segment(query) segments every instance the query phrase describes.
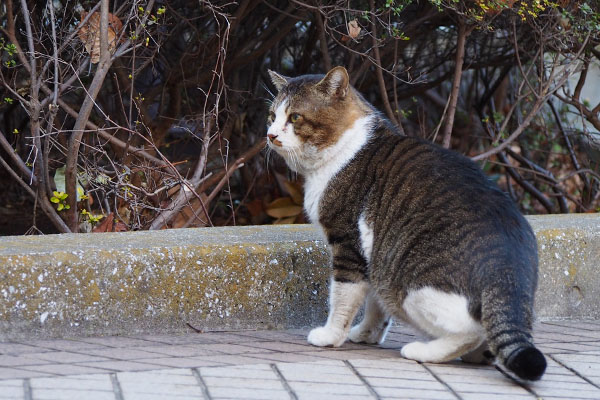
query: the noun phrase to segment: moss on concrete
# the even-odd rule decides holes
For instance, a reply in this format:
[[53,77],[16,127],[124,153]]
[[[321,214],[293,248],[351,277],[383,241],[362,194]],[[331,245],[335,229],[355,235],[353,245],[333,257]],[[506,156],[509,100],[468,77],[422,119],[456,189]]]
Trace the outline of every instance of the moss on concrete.
[[[318,231],[307,225],[187,229],[165,231],[0,238],[0,339],[34,337],[175,332],[188,330],[187,323],[204,330],[236,328],[284,328],[310,326],[325,319],[327,306],[328,252]],[[600,317],[600,277],[600,216],[596,215],[529,217],[538,238],[540,254],[540,287],[537,297],[537,313],[543,317]]]

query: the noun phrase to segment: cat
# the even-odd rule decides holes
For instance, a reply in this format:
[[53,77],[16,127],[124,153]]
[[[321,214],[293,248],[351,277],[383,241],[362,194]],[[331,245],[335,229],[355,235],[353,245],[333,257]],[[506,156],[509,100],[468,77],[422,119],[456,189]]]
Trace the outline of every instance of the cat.
[[[403,346],[400,353],[405,358],[422,362],[442,363],[463,356],[463,360],[479,360],[484,352],[506,371],[527,382],[540,379],[546,368],[545,356],[534,346],[531,334],[534,294],[537,284],[537,244],[531,228],[514,203],[470,160],[459,154],[418,138],[404,136],[351,86],[346,68],[336,66],[325,75],[306,75],[290,78],[269,70],[270,78],[278,92],[270,107],[267,136],[268,146],[284,158],[289,167],[305,178],[304,207],[309,220],[322,229],[332,253],[332,270],[329,299],[330,310],[326,324],[309,332],[308,342],[317,346],[341,346],[348,337],[352,342],[382,343],[393,318],[406,321],[433,338],[427,343],[416,341]],[[364,302],[364,319],[351,329],[352,321]]]

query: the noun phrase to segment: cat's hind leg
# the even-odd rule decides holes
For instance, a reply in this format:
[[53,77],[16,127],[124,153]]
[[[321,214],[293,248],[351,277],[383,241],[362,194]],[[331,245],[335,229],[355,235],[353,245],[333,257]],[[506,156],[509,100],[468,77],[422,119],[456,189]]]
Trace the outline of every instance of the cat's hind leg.
[[316,346],[331,346],[338,347],[343,344],[347,337],[351,325],[358,310],[363,303],[370,285],[366,282],[352,283],[354,282],[339,282],[332,278],[329,298],[330,304],[329,315],[325,326],[313,329],[308,336],[308,342]]
[[392,321],[381,305],[372,290],[367,296],[364,313],[364,316],[361,322],[350,330],[348,337],[352,342],[358,343],[381,344],[384,340]]
[[448,293],[429,287],[409,292],[402,305],[403,311],[411,323],[434,339],[428,342],[413,342],[406,345],[400,350],[403,357],[422,362],[432,362],[437,363],[449,361],[470,352],[478,347],[483,342],[485,335],[483,328],[480,323],[473,319],[468,310],[468,303],[466,297],[455,293]]

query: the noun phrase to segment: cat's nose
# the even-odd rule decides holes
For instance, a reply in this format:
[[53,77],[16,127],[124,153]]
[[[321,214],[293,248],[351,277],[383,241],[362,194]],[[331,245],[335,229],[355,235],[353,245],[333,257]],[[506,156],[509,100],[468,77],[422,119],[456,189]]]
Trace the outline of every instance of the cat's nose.
[[266,135],[268,136],[269,140],[274,141],[278,136],[279,135],[271,134]]

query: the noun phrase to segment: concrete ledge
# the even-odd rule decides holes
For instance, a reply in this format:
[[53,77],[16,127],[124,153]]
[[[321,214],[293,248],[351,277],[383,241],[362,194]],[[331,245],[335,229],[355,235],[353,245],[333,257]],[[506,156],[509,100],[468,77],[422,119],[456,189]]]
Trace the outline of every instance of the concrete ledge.
[[190,331],[186,323],[203,330],[237,329],[246,328],[271,329],[309,325],[325,314],[328,253],[314,229],[306,225],[197,229],[119,233],[49,235],[42,237],[6,237],[0,239],[0,339],[27,337],[54,337]]
[[[277,329],[310,326],[323,321],[326,315],[327,303],[328,252],[317,230],[307,225],[209,228],[145,232],[63,235],[50,235],[42,237],[0,237],[0,340],[34,337],[72,337],[86,335],[113,335],[178,332],[189,330],[187,323],[204,330],[238,329]],[[540,286],[537,297],[536,311],[541,318],[600,318],[600,213],[587,215],[539,216],[529,218],[538,238],[540,253]]]

